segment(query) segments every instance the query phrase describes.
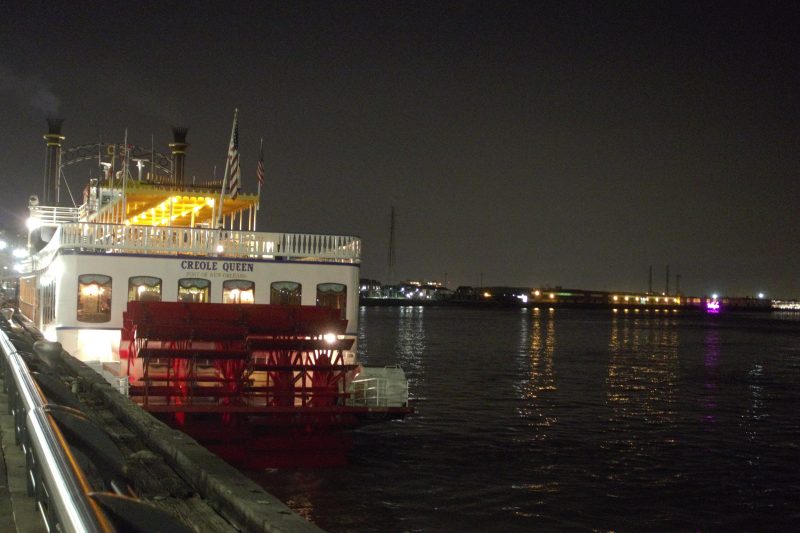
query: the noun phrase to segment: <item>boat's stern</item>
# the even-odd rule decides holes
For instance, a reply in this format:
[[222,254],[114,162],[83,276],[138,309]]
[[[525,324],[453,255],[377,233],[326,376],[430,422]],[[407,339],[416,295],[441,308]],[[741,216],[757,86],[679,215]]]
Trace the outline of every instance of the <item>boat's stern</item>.
[[360,366],[354,378],[350,383],[347,392],[347,405],[368,408],[359,416],[364,422],[389,418],[394,419],[400,419],[414,411],[409,406],[408,381],[402,368],[397,366],[381,367]]

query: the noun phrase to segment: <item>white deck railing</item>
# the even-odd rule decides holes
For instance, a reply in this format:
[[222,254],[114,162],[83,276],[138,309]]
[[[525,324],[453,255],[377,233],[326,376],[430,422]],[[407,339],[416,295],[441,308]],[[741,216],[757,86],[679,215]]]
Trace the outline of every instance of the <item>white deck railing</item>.
[[73,208],[67,207],[41,206],[42,205],[30,206],[30,213],[31,217],[37,219],[41,225],[52,226],[57,226],[66,223],[70,223],[77,222],[86,216],[87,212],[86,204]]
[[351,395],[347,402],[348,405],[356,406],[377,407],[384,407],[388,405],[387,386],[388,380],[383,378],[370,378],[366,379],[357,379],[352,382],[351,387]]
[[134,226],[97,223],[68,223],[60,225],[48,245],[35,256],[33,268],[39,269],[45,267],[58,250],[84,250],[111,253],[127,253],[212,256],[222,258],[279,258],[292,260],[347,263],[360,263],[361,242],[358,237],[331,235],[258,232],[174,227]]

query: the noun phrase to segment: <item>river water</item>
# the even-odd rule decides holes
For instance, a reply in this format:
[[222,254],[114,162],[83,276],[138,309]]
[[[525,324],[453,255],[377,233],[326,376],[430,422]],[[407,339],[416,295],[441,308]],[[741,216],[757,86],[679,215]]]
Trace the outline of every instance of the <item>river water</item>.
[[355,444],[348,467],[316,470],[270,470],[251,474],[260,484],[304,516],[330,532],[473,531],[644,531],[774,531],[795,529],[800,522],[800,327],[797,315],[643,316],[606,311],[397,307],[361,308],[359,358],[369,365],[399,365],[407,372],[415,414],[402,421],[365,427],[354,432]]

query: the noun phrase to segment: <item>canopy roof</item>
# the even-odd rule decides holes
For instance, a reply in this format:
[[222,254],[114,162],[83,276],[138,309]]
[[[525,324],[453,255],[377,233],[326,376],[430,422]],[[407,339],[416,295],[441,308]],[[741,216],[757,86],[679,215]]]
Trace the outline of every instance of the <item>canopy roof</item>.
[[[128,225],[195,226],[212,222],[213,217],[219,217],[218,211],[220,198],[219,191],[141,184],[126,189],[124,223]],[[241,213],[256,206],[258,202],[258,196],[253,194],[239,194],[235,200],[226,194],[222,203],[223,217]],[[95,220],[103,221],[107,219],[118,218],[121,214],[122,195],[120,189],[115,189],[120,193],[117,200],[112,202],[97,213]]]

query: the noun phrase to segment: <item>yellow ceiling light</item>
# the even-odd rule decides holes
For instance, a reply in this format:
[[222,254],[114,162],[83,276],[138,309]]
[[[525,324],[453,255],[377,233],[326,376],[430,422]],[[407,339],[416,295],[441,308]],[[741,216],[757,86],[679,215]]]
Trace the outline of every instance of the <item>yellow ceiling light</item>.
[[240,194],[237,199],[225,198],[222,207],[224,212],[220,214],[215,211],[219,204],[214,197],[219,193],[210,191],[182,194],[178,191],[172,191],[143,187],[127,193],[127,222],[134,225],[154,225],[184,227],[210,224],[212,218],[212,214],[218,217],[229,216],[234,213],[241,213],[249,209],[253,209],[257,202],[258,197],[254,195]]

